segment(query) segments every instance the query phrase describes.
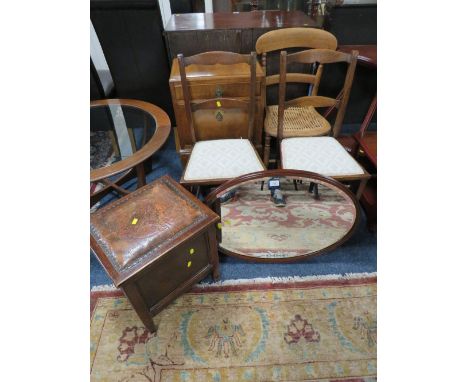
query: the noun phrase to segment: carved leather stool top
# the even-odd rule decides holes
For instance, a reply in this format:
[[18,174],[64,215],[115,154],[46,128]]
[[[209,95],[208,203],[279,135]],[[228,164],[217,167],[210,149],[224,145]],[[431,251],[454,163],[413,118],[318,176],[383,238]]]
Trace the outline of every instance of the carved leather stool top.
[[147,266],[185,240],[189,236],[198,232],[218,219],[218,216],[167,175],[150,184],[104,207],[91,215],[91,246],[99,259],[110,275],[117,286],[127,279]]

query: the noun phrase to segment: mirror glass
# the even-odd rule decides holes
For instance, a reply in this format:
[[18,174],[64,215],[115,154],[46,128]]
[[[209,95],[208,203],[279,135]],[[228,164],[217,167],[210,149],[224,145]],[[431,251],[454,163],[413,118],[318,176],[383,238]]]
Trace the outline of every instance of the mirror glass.
[[354,229],[357,217],[356,203],[343,188],[318,179],[281,176],[264,178],[243,182],[218,193],[215,208],[221,217],[221,235],[220,250],[224,253],[259,259],[291,259],[321,253],[328,247],[346,238],[347,234]]

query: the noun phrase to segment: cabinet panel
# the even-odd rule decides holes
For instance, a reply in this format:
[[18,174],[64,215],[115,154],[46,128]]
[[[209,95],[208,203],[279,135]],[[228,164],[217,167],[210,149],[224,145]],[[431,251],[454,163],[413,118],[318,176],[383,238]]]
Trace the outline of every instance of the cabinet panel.
[[[214,51],[218,50],[225,51],[229,51],[237,53],[241,52],[241,29],[226,29],[222,30],[196,31],[199,53],[209,51]],[[188,40],[187,43],[191,43]]]
[[[149,308],[158,304],[161,300],[172,292],[179,286],[193,277],[202,269],[206,267],[209,263],[208,250],[206,236],[207,235],[203,234],[190,240],[166,255],[154,264],[148,272],[143,275],[137,283],[139,289],[143,297]],[[189,253],[192,248],[194,253]]]
[[[210,99],[220,97],[224,97],[228,98],[233,97],[247,97],[250,91],[248,83],[228,83],[216,82],[218,83],[204,84],[197,84],[195,85],[189,84],[190,99]],[[183,94],[181,86],[175,86],[175,94],[177,100],[183,100]],[[256,96],[260,95],[261,89],[259,81],[256,87]]]

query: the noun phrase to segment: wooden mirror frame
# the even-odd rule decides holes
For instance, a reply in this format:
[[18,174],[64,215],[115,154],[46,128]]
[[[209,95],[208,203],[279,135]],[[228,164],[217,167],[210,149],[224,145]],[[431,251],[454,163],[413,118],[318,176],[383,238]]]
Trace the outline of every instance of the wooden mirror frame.
[[292,257],[278,258],[266,258],[247,256],[224,249],[221,245],[218,237],[218,250],[226,255],[236,257],[246,261],[265,263],[290,263],[321,255],[331,251],[346,242],[354,233],[359,223],[361,216],[360,206],[356,197],[348,188],[341,183],[329,177],[315,173],[301,170],[283,169],[274,169],[246,174],[230,180],[224,183],[212,191],[206,198],[205,203],[217,213],[222,219],[219,203],[215,203],[219,199],[219,195],[231,188],[244,183],[266,178],[277,177],[303,178],[320,181],[322,183],[329,184],[337,188],[347,195],[352,200],[356,213],[353,225],[349,231],[339,240],[332,244],[319,250],[305,254]]

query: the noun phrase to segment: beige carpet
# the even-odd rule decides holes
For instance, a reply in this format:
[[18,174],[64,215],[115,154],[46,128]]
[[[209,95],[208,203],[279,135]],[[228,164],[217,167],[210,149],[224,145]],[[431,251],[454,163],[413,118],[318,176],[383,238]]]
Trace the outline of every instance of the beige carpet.
[[154,318],[159,331],[153,336],[143,326],[127,300],[119,291],[92,293],[91,332],[91,381],[162,381],[166,382],[213,381],[340,381],[367,382],[376,380],[376,278],[346,279],[237,285],[197,288],[181,297]]

